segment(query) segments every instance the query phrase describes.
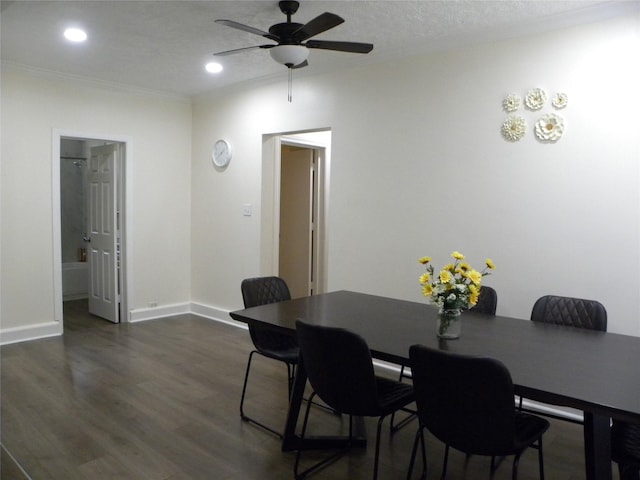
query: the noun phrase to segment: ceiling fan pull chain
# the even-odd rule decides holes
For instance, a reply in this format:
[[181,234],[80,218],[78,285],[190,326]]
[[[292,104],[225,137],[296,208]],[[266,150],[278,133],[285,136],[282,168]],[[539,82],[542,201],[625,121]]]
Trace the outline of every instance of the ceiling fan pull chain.
[[288,69],[288,102],[291,103],[292,101],[292,78],[293,70],[290,66]]

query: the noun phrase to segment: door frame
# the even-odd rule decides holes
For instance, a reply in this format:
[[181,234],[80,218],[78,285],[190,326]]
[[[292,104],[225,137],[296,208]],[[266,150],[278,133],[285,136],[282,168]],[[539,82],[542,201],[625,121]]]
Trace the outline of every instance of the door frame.
[[61,233],[60,156],[60,145],[62,137],[86,140],[97,140],[118,143],[124,145],[124,153],[121,160],[122,166],[117,181],[120,186],[119,192],[121,209],[120,214],[121,221],[120,242],[120,265],[119,270],[120,282],[120,295],[119,322],[130,322],[129,307],[132,302],[131,286],[133,282],[132,234],[133,230],[133,142],[132,137],[115,134],[110,134],[59,129],[53,129],[52,136],[52,215],[53,237],[53,254],[54,320],[60,324],[60,334],[63,330],[63,310]]
[[[316,168],[318,190],[315,198],[317,247],[314,251],[314,294],[327,292],[328,238],[326,228],[329,209],[329,188],[331,156],[331,130],[327,128],[319,130],[281,133],[263,135],[261,212],[260,267],[261,275],[278,275],[279,265],[280,186],[281,164],[281,148],[282,144],[305,147],[314,150],[314,155],[317,161]],[[326,140],[316,139],[313,134],[324,132],[328,135]]]

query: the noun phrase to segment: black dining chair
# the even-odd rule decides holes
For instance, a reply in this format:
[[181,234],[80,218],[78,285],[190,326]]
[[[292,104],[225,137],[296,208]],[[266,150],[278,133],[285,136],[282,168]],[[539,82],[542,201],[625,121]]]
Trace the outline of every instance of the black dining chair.
[[[480,292],[477,304],[468,310],[470,311],[488,315],[495,315],[497,307],[497,294],[496,290],[488,286],[482,286]],[[409,415],[404,418],[399,422],[395,424],[395,414],[392,415],[390,423],[392,431],[402,428],[415,418],[415,411],[409,409]],[[400,368],[399,381],[403,381],[403,379],[411,379],[411,374],[405,370],[405,365]]]
[[490,315],[495,315],[497,307],[497,293],[495,289],[491,287],[487,286],[481,286],[480,293],[476,305],[470,308],[470,311]]
[[[295,335],[283,334],[255,324],[249,324],[249,331],[254,347],[249,355],[244,380],[240,406],[240,413],[243,420],[253,423],[269,431],[282,438],[282,433],[267,425],[247,415],[244,409],[244,402],[253,355],[258,354],[271,359],[282,362],[287,366],[288,394],[290,398],[296,367],[299,357],[299,349]],[[282,278],[271,276],[263,277],[249,278],[242,281],[241,286],[242,295],[245,308],[288,300],[291,298],[287,284]]]
[[409,350],[419,423],[413,446],[407,479],[411,478],[418,446],[422,446],[423,477],[426,477],[426,454],[424,430],[428,430],[445,445],[444,458],[441,478],[445,479],[450,448],[472,455],[491,456],[491,474],[496,469],[495,457],[514,455],[512,478],[516,480],[520,456],[529,447],[538,448],[540,479],[544,480],[544,467],[542,445],[542,436],[551,424],[545,419],[519,411],[514,406],[514,389],[510,373],[503,363],[491,358],[462,355],[450,352],[432,349],[421,345],[412,345]]
[[611,428],[612,458],[618,465],[619,474],[620,480],[638,480],[640,477],[640,424],[635,424],[614,420]]
[[538,299],[534,304],[531,315],[531,320],[541,322],[607,332],[607,311],[599,301],[568,297],[551,295],[547,295]]
[[[301,453],[304,447],[300,446],[297,453],[294,469],[295,479],[301,479],[325,467],[346,453],[353,439],[353,416],[368,417],[379,417],[377,427],[373,473],[373,480],[377,479],[381,429],[384,418],[393,412],[414,401],[412,386],[375,375],[370,349],[362,337],[346,329],[308,324],[298,320],[296,324],[302,364],[307,374],[309,382],[313,390],[310,400],[317,396],[336,411],[349,416],[349,440],[346,448],[320,461],[300,472]],[[301,443],[303,443],[307,430],[311,401],[308,401],[301,432]]]
[[[605,308],[599,301],[569,297],[552,295],[545,295],[537,300],[534,304],[531,315],[531,321],[558,325],[605,332],[607,331],[607,313]],[[581,421],[562,416],[556,415],[552,413],[544,413],[544,415],[554,418],[570,421],[574,423],[582,423]],[[519,408],[522,409],[523,398],[519,397]]]

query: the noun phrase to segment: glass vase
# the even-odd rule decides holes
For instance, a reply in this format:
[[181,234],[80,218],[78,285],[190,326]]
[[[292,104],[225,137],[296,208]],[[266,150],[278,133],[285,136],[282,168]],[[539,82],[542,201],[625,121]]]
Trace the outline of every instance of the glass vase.
[[460,317],[461,313],[460,309],[443,308],[439,310],[437,326],[437,336],[444,339],[456,339],[460,337],[461,327]]

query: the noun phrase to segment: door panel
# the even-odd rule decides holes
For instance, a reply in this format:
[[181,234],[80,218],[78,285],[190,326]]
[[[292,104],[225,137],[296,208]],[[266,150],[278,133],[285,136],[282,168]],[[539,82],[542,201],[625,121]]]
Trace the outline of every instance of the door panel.
[[279,275],[287,282],[293,298],[311,295],[312,247],[312,212],[313,182],[313,150],[305,148],[294,148],[284,146],[281,155],[280,228],[279,253]]
[[88,221],[89,229],[88,257],[90,278],[89,293],[89,312],[115,323],[119,322],[118,313],[118,292],[117,223],[116,192],[116,177],[118,145],[112,144],[92,148],[89,163],[89,217]]

